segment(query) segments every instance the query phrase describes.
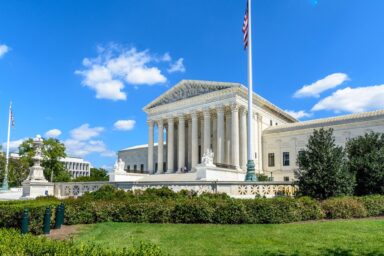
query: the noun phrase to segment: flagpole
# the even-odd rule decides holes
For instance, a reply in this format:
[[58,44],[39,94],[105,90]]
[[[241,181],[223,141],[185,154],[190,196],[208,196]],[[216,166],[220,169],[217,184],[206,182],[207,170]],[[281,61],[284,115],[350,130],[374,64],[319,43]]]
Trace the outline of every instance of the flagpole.
[[6,191],[9,189],[8,180],[8,174],[9,160],[9,156],[10,138],[10,130],[11,122],[12,102],[10,102],[9,112],[8,127],[7,143],[6,154],[6,161],[4,178],[2,186],[2,190],[5,191]]
[[252,55],[252,19],[251,21],[252,11],[251,4],[252,0],[248,0],[248,41],[247,45],[248,51],[248,123],[247,136],[248,154],[247,171],[245,181],[257,181],[257,178],[255,174],[255,165],[253,159],[253,136],[252,130],[253,124],[252,120],[253,114],[253,90]]

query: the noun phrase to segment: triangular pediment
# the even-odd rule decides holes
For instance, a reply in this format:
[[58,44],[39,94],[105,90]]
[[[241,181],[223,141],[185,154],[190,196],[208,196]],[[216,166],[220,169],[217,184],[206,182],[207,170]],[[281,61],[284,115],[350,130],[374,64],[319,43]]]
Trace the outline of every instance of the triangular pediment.
[[144,107],[144,110],[148,110],[159,106],[169,104],[178,101],[217,91],[240,86],[240,84],[235,83],[217,82],[194,80],[182,80],[178,84]]

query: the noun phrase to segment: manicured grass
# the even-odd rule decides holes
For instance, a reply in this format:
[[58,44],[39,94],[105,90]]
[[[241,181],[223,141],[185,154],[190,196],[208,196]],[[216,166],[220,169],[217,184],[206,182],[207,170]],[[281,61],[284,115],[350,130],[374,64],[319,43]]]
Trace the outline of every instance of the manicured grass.
[[366,219],[364,220],[346,220],[287,224],[265,225],[215,225],[193,224],[146,224],[124,223],[104,223],[89,225],[81,232],[75,236],[75,240],[89,241],[111,247],[121,247],[130,246],[133,241],[141,240],[150,241],[160,246],[164,252],[174,255],[265,255],[268,251],[271,255],[280,252],[284,255],[296,253],[300,255],[325,255],[324,250],[339,248],[343,250],[350,250],[357,255],[369,252],[384,253],[384,219]]

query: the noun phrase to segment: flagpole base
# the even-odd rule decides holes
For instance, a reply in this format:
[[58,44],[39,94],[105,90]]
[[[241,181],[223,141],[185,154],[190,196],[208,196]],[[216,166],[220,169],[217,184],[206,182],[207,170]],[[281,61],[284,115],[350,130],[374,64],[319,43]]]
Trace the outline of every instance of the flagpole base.
[[9,190],[8,180],[6,176],[3,181],[2,187],[1,187],[0,191],[5,192]]
[[257,178],[255,172],[255,165],[253,160],[248,160],[247,165],[247,172],[245,177],[245,181],[257,181]]

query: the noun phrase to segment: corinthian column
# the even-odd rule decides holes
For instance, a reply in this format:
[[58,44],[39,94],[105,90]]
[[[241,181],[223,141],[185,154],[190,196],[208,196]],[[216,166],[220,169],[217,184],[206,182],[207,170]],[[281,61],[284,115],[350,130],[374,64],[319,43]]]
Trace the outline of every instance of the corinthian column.
[[168,118],[167,122],[168,124],[168,131],[167,136],[168,140],[167,145],[167,173],[172,173],[174,170],[174,122],[173,118]]
[[236,167],[239,167],[239,120],[238,109],[238,105],[234,104],[231,106],[232,120],[231,134],[232,154],[232,165]]
[[231,165],[230,164],[232,163],[231,158],[232,151],[231,148],[232,144],[231,143],[231,123],[232,125],[231,119],[231,115],[229,112],[227,115],[226,113],[225,122],[226,127],[225,130],[225,164]]
[[148,126],[148,160],[147,167],[148,173],[152,174],[154,171],[153,165],[154,149],[154,123],[152,120],[148,120],[147,122]]
[[183,168],[185,167],[185,120],[184,116],[179,116],[178,133],[179,131],[178,142],[178,172]]
[[198,143],[199,145],[198,138],[198,117],[196,112],[194,112],[191,114],[192,122],[192,132],[191,137],[192,135],[191,144],[191,167],[192,169],[197,165],[198,161]]
[[246,171],[247,157],[247,125],[246,112],[245,108],[241,108],[240,111],[240,167],[245,171]]
[[219,106],[217,109],[217,150],[216,154],[217,158],[217,163],[219,163],[223,164],[224,162],[224,149],[225,145],[224,136],[224,129],[225,131],[224,124],[224,110],[222,106]]
[[209,109],[205,109],[203,113],[204,113],[204,143],[203,152],[206,152],[206,150],[212,148],[210,147],[211,141],[210,124],[210,113]]
[[163,161],[164,163],[163,156],[163,148],[164,144],[163,135],[164,133],[163,120],[159,120],[157,123],[158,127],[158,168],[157,173],[159,174],[163,172]]

